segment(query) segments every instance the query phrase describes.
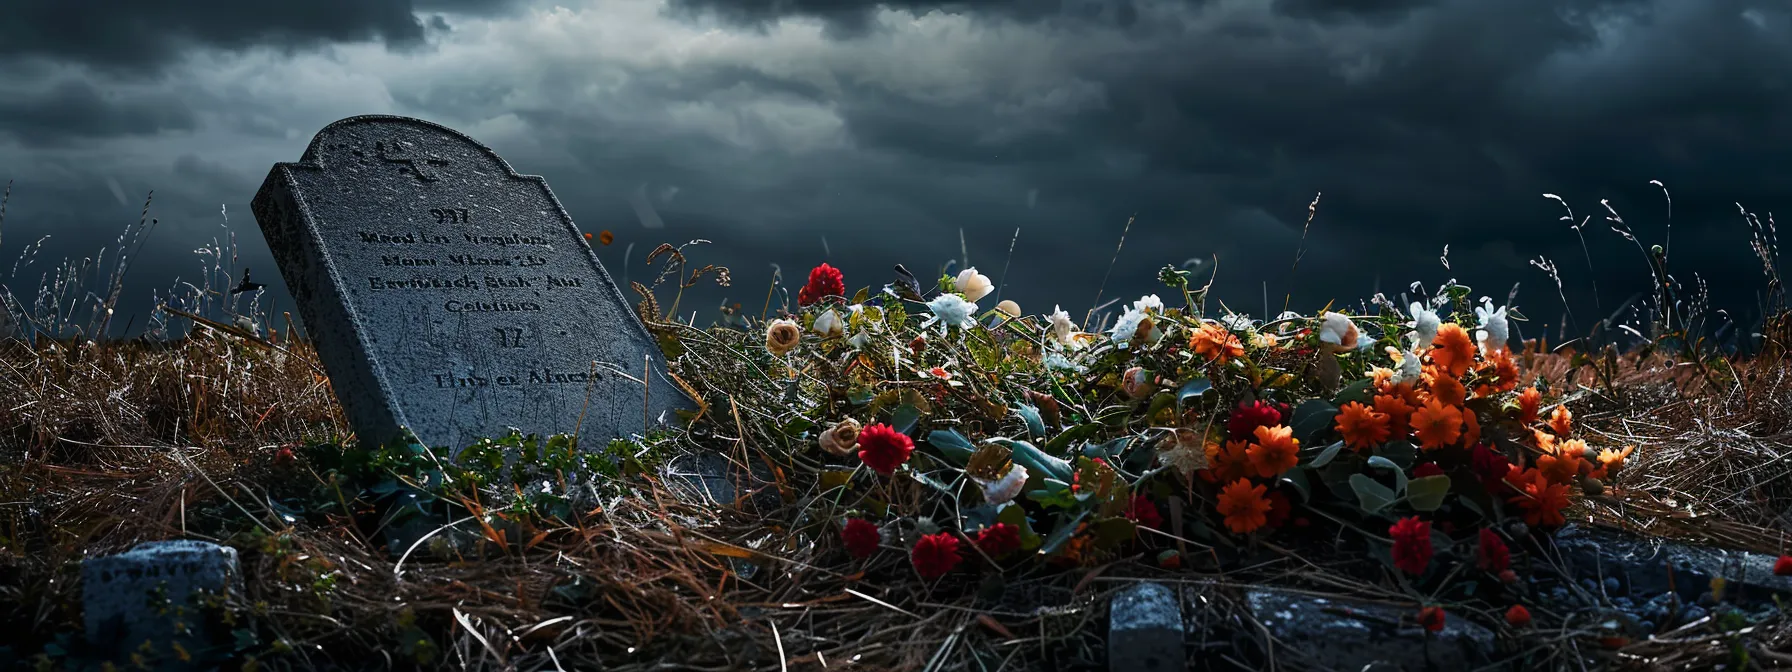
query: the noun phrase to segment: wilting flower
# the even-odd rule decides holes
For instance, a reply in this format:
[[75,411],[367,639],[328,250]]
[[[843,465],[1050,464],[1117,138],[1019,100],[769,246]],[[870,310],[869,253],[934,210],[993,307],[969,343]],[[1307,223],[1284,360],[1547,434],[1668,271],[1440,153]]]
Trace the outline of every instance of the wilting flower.
[[862,518],[850,518],[846,523],[841,532],[842,541],[848,551],[853,557],[862,559],[870,556],[876,552],[881,542],[881,533],[876,525]]
[[1356,450],[1365,450],[1388,441],[1391,430],[1388,414],[1378,412],[1359,402],[1353,401],[1344,405],[1336,417],[1337,429],[1344,438],[1346,445]]
[[1436,337],[1441,326],[1441,320],[1435,311],[1426,308],[1423,303],[1415,302],[1410,305],[1409,311],[1415,319],[1407,325],[1414,327],[1415,346],[1423,346],[1432,343]]
[[1259,477],[1272,478],[1288,471],[1298,465],[1299,441],[1292,437],[1292,428],[1278,425],[1274,427],[1258,427],[1255,431],[1256,442],[1252,444],[1247,453],[1251,464]]
[[995,288],[992,281],[973,267],[962,270],[956,277],[953,288],[968,301],[976,301],[993,292]]
[[955,326],[963,328],[973,327],[976,323],[973,315],[977,309],[976,304],[968,301],[955,294],[943,294],[925,304],[934,314],[921,325],[925,327],[937,322],[942,323],[942,332],[946,327]]
[[959,540],[949,532],[938,533],[922,536],[911,551],[911,561],[917,572],[924,579],[931,580],[946,575],[962,561],[958,548]]
[[1191,428],[1178,428],[1161,442],[1158,449],[1158,460],[1160,464],[1173,468],[1185,478],[1192,476],[1196,471],[1208,468],[1209,460],[1201,435]]
[[1021,311],[1017,303],[1012,300],[1003,300],[996,305],[995,310],[1011,319],[1020,317]]
[[1416,349],[1410,352],[1403,353],[1396,348],[1389,346],[1386,351],[1397,366],[1389,380],[1391,384],[1398,385],[1422,379],[1422,354]]
[[811,270],[807,284],[799,290],[798,301],[799,306],[808,306],[827,297],[844,295],[845,290],[842,271],[824,263]]
[[1337,352],[1352,350],[1357,347],[1359,332],[1353,321],[1343,314],[1328,311],[1322,315],[1320,327],[1320,342],[1333,346],[1332,351]]
[[1444,610],[1440,607],[1433,606],[1421,609],[1416,618],[1418,625],[1430,632],[1441,632],[1445,626],[1446,618]]
[[1087,367],[1076,363],[1072,361],[1062,352],[1053,351],[1046,353],[1042,360],[1045,367],[1051,370],[1071,371],[1079,373],[1085,371]]
[[1431,540],[1431,523],[1420,520],[1417,516],[1400,520],[1388,529],[1393,541],[1392,554],[1395,566],[1399,569],[1413,575],[1422,574],[1432,558],[1434,551]]
[[991,481],[976,480],[982,488],[987,502],[996,505],[1001,505],[1012,501],[1019,495],[1026,483],[1030,472],[1021,464],[1011,464],[1008,472],[998,479]]
[[1247,314],[1233,313],[1229,313],[1219,318],[1219,322],[1229,330],[1240,331],[1249,330],[1254,324],[1252,319]]
[[797,347],[801,338],[801,330],[795,321],[787,319],[775,319],[770,321],[767,327],[765,345],[768,351],[775,356],[782,356]]
[[859,456],[866,465],[884,476],[888,476],[909,459],[914,447],[912,440],[907,436],[884,424],[875,424],[865,428],[859,435],[858,442],[860,447]]
[[1516,628],[1522,628],[1530,625],[1533,619],[1532,615],[1527,608],[1522,605],[1514,605],[1505,613],[1505,620],[1512,626]]
[[1133,367],[1124,372],[1122,380],[1123,392],[1132,399],[1142,399],[1151,394],[1155,389],[1151,373],[1140,367]]
[[812,330],[824,338],[830,338],[842,336],[844,327],[843,320],[832,308],[826,310],[816,317],[812,325]]
[[1504,350],[1508,341],[1509,331],[1506,307],[1494,308],[1490,299],[1484,298],[1484,305],[1475,309],[1481,326],[1477,333],[1479,339],[1483,347],[1488,350]]
[[1019,535],[1019,530],[1015,525],[1008,523],[997,523],[983,529],[976,538],[976,544],[982,552],[992,558],[999,558],[1020,548],[1021,543]]
[[1477,566],[1483,570],[1497,574],[1509,568],[1510,564],[1510,555],[1508,547],[1498,534],[1489,529],[1483,528],[1479,533],[1479,541],[1477,557]]
[[861,428],[858,422],[850,417],[841,421],[821,434],[818,439],[818,443],[823,450],[833,455],[845,457],[852,454],[857,448],[857,443]]
[[1054,311],[1049,317],[1049,331],[1052,338],[1063,346],[1073,346],[1072,334],[1075,330],[1075,325],[1072,321],[1070,315],[1059,306],[1054,306]]
[[1224,524],[1235,534],[1246,534],[1267,525],[1267,515],[1272,505],[1265,497],[1267,489],[1262,485],[1252,485],[1248,479],[1238,479],[1227,485],[1219,494],[1217,511],[1224,517]]

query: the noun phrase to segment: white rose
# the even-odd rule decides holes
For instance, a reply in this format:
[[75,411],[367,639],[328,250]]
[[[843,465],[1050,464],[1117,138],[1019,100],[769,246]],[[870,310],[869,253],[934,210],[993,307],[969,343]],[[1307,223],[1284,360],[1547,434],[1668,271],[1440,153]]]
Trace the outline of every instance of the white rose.
[[844,323],[837,313],[831,308],[816,316],[811,329],[824,338],[831,338],[843,335]]
[[986,276],[979,273],[974,267],[965,269],[958,274],[955,280],[954,287],[968,301],[974,302],[990,294],[995,288],[993,282]]

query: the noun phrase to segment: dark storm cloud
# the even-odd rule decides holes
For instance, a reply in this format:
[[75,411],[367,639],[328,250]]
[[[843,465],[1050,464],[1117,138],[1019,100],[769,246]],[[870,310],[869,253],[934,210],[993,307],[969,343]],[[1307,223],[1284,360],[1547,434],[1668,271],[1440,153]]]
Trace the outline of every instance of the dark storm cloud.
[[425,39],[425,22],[417,13],[437,11],[491,13],[517,4],[508,0],[306,0],[298,2],[263,0],[135,0],[127,3],[96,0],[14,0],[4,9],[5,20],[0,22],[0,58],[30,56],[85,63],[107,70],[142,71],[158,68],[196,46],[234,50],[253,47],[304,48],[335,42],[382,40],[396,47],[417,46]]
[[78,79],[62,79],[46,87],[22,88],[0,97],[0,137],[8,137],[27,146],[55,145],[75,140],[91,140],[123,135],[153,134],[157,132],[191,130],[198,125],[198,117],[185,101],[173,96],[157,93],[111,94],[92,82]]

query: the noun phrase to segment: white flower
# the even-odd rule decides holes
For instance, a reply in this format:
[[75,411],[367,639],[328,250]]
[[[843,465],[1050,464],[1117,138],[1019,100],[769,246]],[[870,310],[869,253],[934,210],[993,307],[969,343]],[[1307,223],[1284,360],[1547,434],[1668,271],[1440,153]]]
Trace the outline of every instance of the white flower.
[[1420,379],[1422,375],[1421,356],[1418,351],[1403,353],[1395,347],[1389,346],[1385,349],[1396,365],[1395,373],[1391,381],[1395,385]]
[[869,341],[869,334],[863,330],[848,339],[848,343],[854,348],[863,350]]
[[1231,331],[1244,331],[1248,330],[1253,326],[1253,322],[1249,316],[1245,314],[1235,313],[1229,313],[1218,320]]
[[824,338],[831,338],[843,335],[843,321],[831,307],[816,317],[812,325],[812,330]]
[[1072,362],[1064,353],[1057,351],[1051,351],[1046,354],[1043,359],[1043,363],[1049,370],[1058,370],[1071,371],[1079,373],[1086,371],[1086,367]]
[[977,309],[977,305],[955,294],[942,294],[926,304],[934,315],[922,323],[923,328],[937,322],[942,323],[942,332],[946,327],[955,326],[967,328],[976,324],[973,315]]
[[1428,347],[1435,339],[1441,324],[1441,320],[1435,311],[1426,308],[1423,303],[1413,302],[1409,308],[1414,320],[1407,325],[1414,327],[1415,347]]
[[973,267],[964,269],[956,276],[954,287],[957,292],[963,295],[966,300],[974,302],[993,292],[995,288],[992,281]]
[[1506,313],[1506,307],[1494,308],[1490,299],[1483,297],[1484,305],[1475,309],[1482,328],[1477,332],[1478,338],[1484,348],[1491,350],[1501,350],[1506,347],[1509,336],[1509,326]]
[[1334,350],[1340,351],[1353,349],[1357,347],[1359,332],[1353,321],[1343,314],[1328,311],[1321,317],[1320,340],[1324,343],[1336,346]]
[[1110,330],[1109,335],[1119,348],[1126,349],[1135,336],[1137,329],[1146,316],[1142,311],[1135,308],[1127,311],[1118,318],[1115,324]]
[[1017,318],[1021,315],[1021,311],[1017,303],[1011,300],[1003,300],[997,304],[995,310],[1001,313],[1011,319]]
[[1153,294],[1144,296],[1133,303],[1133,309],[1142,313],[1157,312],[1164,312],[1165,306],[1163,302],[1157,295]]
[[1029,475],[1027,470],[1022,464],[1012,464],[1008,472],[999,479],[992,481],[976,480],[982,486],[986,500],[991,504],[1000,505],[1010,502],[1018,496],[1026,483]]
[[1053,339],[1062,344],[1067,346],[1071,345],[1071,336],[1074,331],[1075,326],[1067,312],[1062,310],[1060,306],[1055,305],[1053,313],[1049,316],[1050,326],[1050,333]]

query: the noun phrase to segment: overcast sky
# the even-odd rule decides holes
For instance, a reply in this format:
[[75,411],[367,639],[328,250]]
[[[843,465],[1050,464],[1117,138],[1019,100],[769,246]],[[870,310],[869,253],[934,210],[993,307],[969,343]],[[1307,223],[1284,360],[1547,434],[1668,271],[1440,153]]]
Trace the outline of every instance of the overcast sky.
[[[14,181],[0,241],[0,272],[30,243],[49,233],[44,251],[9,284],[28,297],[58,257],[91,255],[136,219],[149,190],[160,222],[130,278],[123,312],[143,314],[152,289],[198,275],[197,248],[230,229],[258,280],[278,280],[247,204],[274,162],[297,160],[313,133],[339,118],[376,112],[444,123],[490,145],[522,172],[543,175],[583,230],[616,232],[601,257],[614,276],[643,279],[642,257],[660,241],[713,240],[695,259],[734,268],[729,298],[759,309],[776,263],[792,288],[811,265],[826,260],[845,270],[850,288],[887,283],[897,262],[927,278],[961,250],[1029,313],[1089,309],[1129,217],[1135,216],[1107,295],[1154,291],[1157,268],[1218,255],[1217,293],[1240,310],[1261,315],[1265,284],[1277,311],[1287,291],[1301,310],[1454,277],[1498,298],[1520,282],[1519,304],[1540,321],[1559,322],[1561,304],[1549,279],[1527,260],[1553,259],[1576,302],[1596,278],[1608,304],[1649,287],[1644,257],[1605,226],[1600,200],[1608,198],[1647,244],[1664,240],[1668,207],[1655,179],[1672,190],[1672,263],[1682,283],[1698,271],[1729,306],[1746,307],[1763,284],[1737,203],[1765,215],[1792,200],[1792,10],[1783,0],[980,0],[967,2],[816,0],[137,0],[0,0],[0,178]],[[1549,192],[1588,216],[1589,263]],[[1324,192],[1297,272],[1289,274],[1310,200]],[[723,293],[698,295],[707,320]],[[630,203],[643,196],[664,228]]]

